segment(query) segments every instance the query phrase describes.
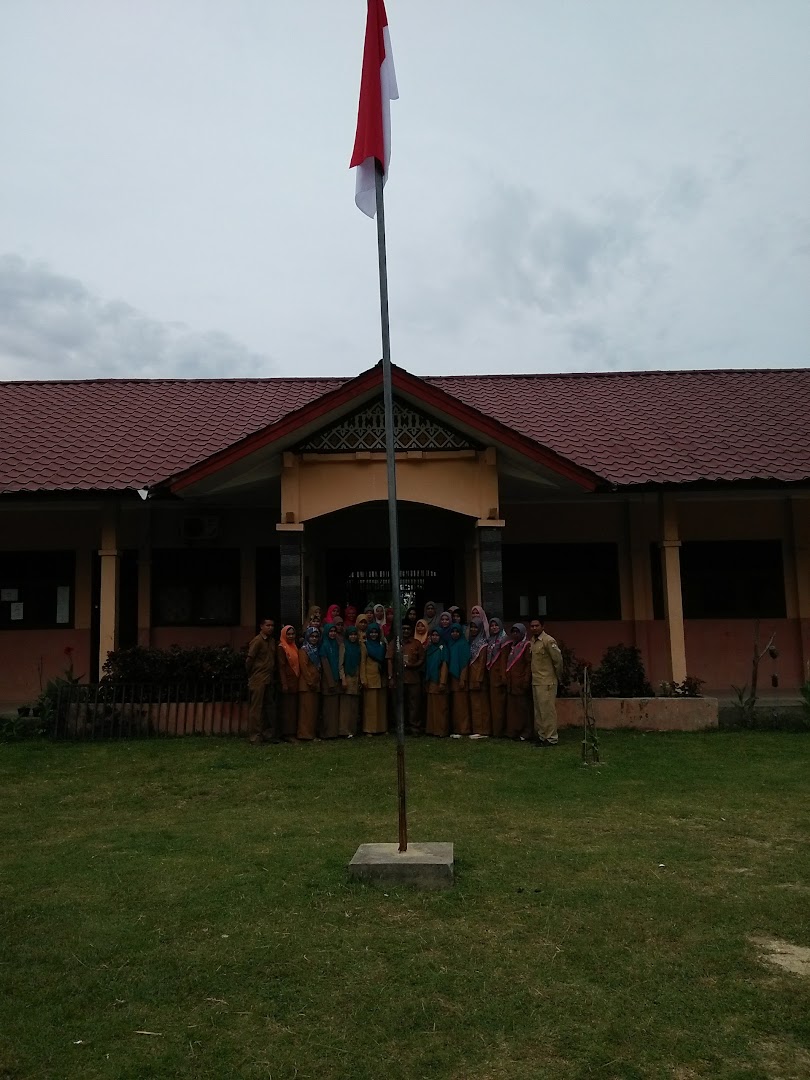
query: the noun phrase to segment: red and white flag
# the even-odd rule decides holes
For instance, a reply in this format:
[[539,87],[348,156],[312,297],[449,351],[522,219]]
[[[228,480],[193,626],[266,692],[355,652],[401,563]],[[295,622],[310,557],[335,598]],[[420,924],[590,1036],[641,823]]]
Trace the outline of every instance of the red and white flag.
[[368,9],[356,135],[350,168],[356,168],[356,206],[372,219],[376,214],[375,160],[383,165],[383,184],[387,178],[390,159],[390,101],[399,99],[384,0],[368,0]]

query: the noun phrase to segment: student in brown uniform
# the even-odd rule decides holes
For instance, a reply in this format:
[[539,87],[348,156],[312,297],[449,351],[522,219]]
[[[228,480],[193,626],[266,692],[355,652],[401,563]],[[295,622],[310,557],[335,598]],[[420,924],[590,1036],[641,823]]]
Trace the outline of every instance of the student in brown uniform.
[[505,731],[506,719],[506,666],[510,643],[499,618],[491,618],[489,624],[489,637],[487,647],[487,668],[490,703],[491,729],[493,737],[502,737]]
[[511,629],[512,644],[506,664],[506,736],[512,739],[528,740],[533,732],[531,687],[531,662],[530,641],[524,623],[515,623]]
[[463,632],[463,627],[458,623],[453,623],[450,629],[450,640],[448,665],[452,738],[457,739],[469,735],[471,731],[470,721],[469,698],[467,688],[470,654],[470,644]]
[[341,737],[351,738],[357,733],[360,709],[360,671],[361,649],[358,630],[355,626],[349,625],[346,629],[339,653],[339,670],[342,689],[339,710],[339,733]]
[[282,738],[286,741],[295,741],[297,736],[299,680],[300,674],[299,653],[296,641],[296,630],[292,624],[282,627],[281,638],[277,650],[277,667],[280,695],[279,700],[280,730]]
[[447,684],[448,680],[448,647],[443,644],[438,628],[431,631],[430,640],[425,655],[426,734],[446,738],[449,734],[449,697]]
[[272,638],[274,627],[274,620],[265,617],[260,623],[259,632],[250,642],[246,660],[246,665],[250,698],[249,705],[250,742],[255,744],[265,740],[278,741],[276,730],[275,687],[276,645]]
[[491,733],[491,724],[486,662],[487,658],[487,639],[482,620],[477,615],[471,619],[469,637],[471,650],[467,681],[472,733],[469,738],[476,739],[489,737]]
[[337,738],[339,733],[339,701],[342,690],[340,675],[339,645],[336,625],[328,623],[324,627],[325,633],[321,643],[319,652],[321,660],[321,738],[326,739]]
[[303,646],[299,650],[299,702],[297,736],[299,740],[308,741],[315,739],[317,735],[320,708],[321,670],[321,660],[319,652],[320,640],[320,630],[313,625],[305,629]]
[[381,628],[375,620],[368,624],[365,639],[361,646],[360,679],[362,690],[362,714],[363,730],[366,735],[382,734],[387,732],[388,664],[387,645],[382,640]]
[[423,692],[423,676],[425,653],[422,644],[414,638],[412,625],[406,621],[402,627],[402,650],[405,722],[408,733],[412,736],[421,736],[424,728]]

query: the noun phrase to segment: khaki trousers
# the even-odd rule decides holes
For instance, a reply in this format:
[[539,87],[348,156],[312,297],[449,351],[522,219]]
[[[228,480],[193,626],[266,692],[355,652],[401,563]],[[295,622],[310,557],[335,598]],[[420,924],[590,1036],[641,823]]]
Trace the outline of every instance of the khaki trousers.
[[534,713],[534,726],[536,735],[542,740],[551,743],[558,743],[556,705],[557,681],[539,683],[533,683],[532,690]]

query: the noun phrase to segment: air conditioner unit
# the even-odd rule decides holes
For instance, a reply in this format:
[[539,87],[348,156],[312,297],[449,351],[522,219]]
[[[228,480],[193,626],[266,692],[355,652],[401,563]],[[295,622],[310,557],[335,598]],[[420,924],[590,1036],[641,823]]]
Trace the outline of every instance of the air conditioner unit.
[[219,533],[220,521],[217,516],[188,516],[182,520],[182,534],[184,541],[211,540],[217,537]]

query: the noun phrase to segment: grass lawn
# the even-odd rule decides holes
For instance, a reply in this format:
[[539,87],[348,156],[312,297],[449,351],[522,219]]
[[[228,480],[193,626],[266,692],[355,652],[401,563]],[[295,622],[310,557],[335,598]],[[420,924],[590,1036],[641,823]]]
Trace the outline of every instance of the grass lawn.
[[579,765],[579,734],[567,732],[559,749],[539,751],[511,743],[420,740],[407,749],[411,839],[454,841],[458,886],[441,894],[348,885],[344,867],[360,842],[396,839],[395,744],[387,739],[254,748],[235,740],[210,739],[73,745],[34,742],[0,745],[0,1080],[67,1078],[269,1078],[273,1080],[437,1078],[480,1080],[604,1078],[796,1078],[810,1077],[810,979],[761,960],[754,937],[810,946],[810,735],[772,732],[718,732],[702,735],[602,733],[603,767]]

